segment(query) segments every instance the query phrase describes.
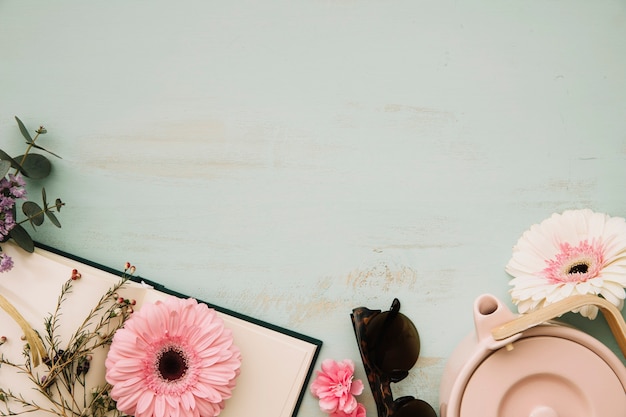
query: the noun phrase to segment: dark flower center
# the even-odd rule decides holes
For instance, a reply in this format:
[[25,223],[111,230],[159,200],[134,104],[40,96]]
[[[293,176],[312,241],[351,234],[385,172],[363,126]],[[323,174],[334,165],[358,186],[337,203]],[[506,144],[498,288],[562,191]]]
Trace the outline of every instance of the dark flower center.
[[589,269],[589,265],[585,263],[579,263],[571,266],[568,271],[568,274],[583,274],[587,273]]
[[162,378],[167,381],[175,381],[181,379],[186,374],[188,367],[187,359],[183,352],[175,347],[170,347],[161,353],[158,360],[158,369]]

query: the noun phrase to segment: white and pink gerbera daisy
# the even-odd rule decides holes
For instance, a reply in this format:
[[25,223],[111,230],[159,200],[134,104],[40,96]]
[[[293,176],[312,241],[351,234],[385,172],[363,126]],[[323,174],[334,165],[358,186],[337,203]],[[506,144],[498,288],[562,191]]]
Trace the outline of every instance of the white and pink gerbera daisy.
[[[624,306],[626,279],[626,221],[620,217],[613,217],[587,209],[566,211],[561,214],[554,214],[539,224],[535,224],[523,234],[513,249],[512,257],[506,266],[506,271],[514,277],[510,282],[513,287],[510,291],[513,301],[518,307],[519,313],[525,313],[576,294],[589,294],[602,296],[620,309]],[[597,307],[586,306],[576,312],[593,320],[597,315]]]
[[224,327],[223,321],[214,310],[195,300],[172,297],[167,300],[145,305],[126,322],[123,328],[116,332],[106,360],[106,381],[112,385],[111,396],[117,403],[117,408],[124,413],[138,417],[204,417],[217,416],[224,407],[224,401],[230,396],[240,369],[241,358],[239,349],[234,345],[231,331]]

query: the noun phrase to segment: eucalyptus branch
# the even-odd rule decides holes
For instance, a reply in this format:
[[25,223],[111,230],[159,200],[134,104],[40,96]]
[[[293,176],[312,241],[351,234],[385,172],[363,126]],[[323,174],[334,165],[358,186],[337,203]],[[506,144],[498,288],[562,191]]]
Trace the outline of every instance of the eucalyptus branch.
[[[39,180],[47,178],[52,170],[52,165],[49,159],[43,154],[32,150],[43,151],[58,158],[59,156],[38,144],[41,135],[47,133],[46,129],[41,125],[33,137],[19,118],[15,117],[20,131],[26,143],[26,149],[22,155],[13,157],[0,149],[0,193],[3,203],[0,208],[0,243],[12,239],[19,247],[28,252],[33,252],[35,246],[33,240],[22,224],[28,221],[34,228],[43,224],[46,218],[57,227],[62,227],[55,214],[64,204],[59,197],[51,205],[46,202],[45,188],[41,188],[43,204],[41,205],[27,199],[26,179]],[[9,271],[13,265],[11,257],[2,252],[0,246],[0,272]],[[26,200],[21,205],[21,212],[27,217],[23,220],[18,219],[17,200]],[[12,167],[14,172],[9,173]]]
[[60,212],[60,208],[66,204],[60,201],[54,204],[47,204],[39,210],[32,213],[28,213],[27,218],[20,221],[15,224],[20,225],[26,222],[31,222],[35,219],[40,218],[45,214],[56,212]]

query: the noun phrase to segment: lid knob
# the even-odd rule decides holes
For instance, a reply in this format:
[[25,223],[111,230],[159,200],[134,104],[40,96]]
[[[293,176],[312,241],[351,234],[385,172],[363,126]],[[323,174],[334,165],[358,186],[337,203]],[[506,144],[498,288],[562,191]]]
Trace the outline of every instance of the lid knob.
[[558,413],[552,408],[547,406],[539,406],[535,408],[534,408],[529,415],[529,417],[559,417]]

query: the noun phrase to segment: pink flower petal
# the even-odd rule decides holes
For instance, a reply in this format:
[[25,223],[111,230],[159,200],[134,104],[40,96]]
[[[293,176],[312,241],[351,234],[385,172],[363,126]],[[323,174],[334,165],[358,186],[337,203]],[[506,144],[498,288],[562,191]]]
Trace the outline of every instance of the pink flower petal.
[[148,390],[144,390],[141,394],[137,403],[136,410],[136,414],[141,415],[145,414],[149,415],[153,414],[151,412],[145,413],[150,410],[154,407],[154,403],[155,393]]

